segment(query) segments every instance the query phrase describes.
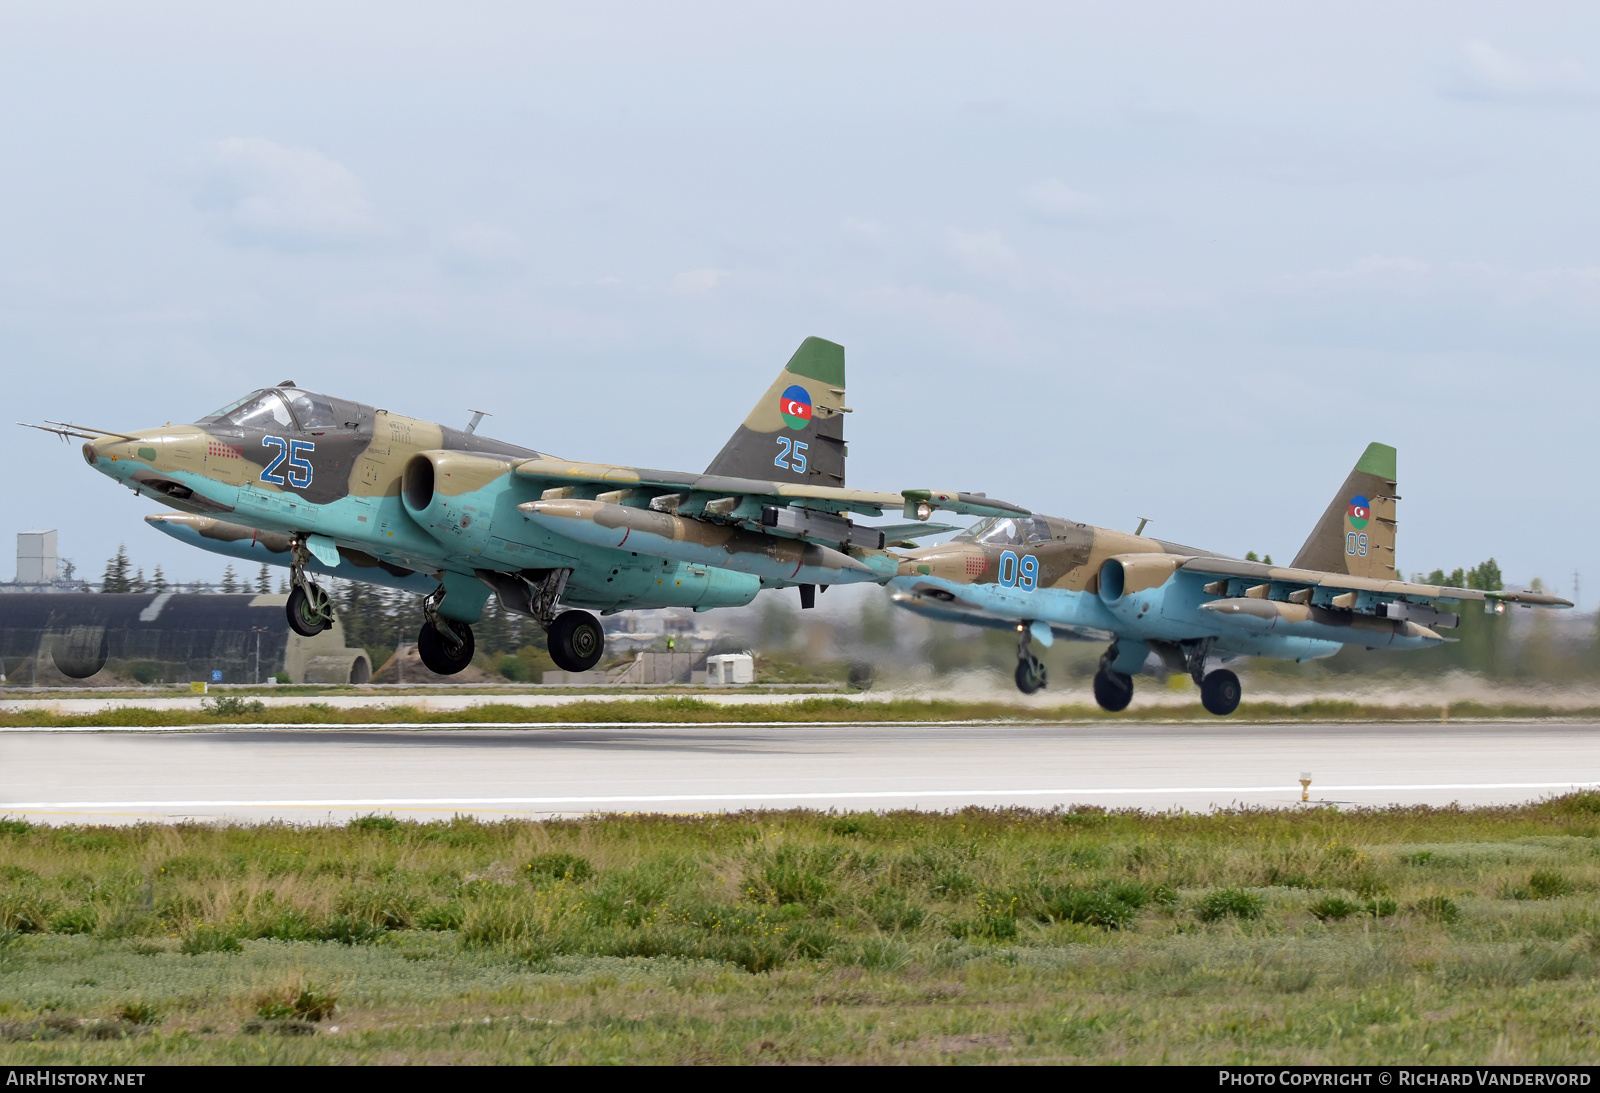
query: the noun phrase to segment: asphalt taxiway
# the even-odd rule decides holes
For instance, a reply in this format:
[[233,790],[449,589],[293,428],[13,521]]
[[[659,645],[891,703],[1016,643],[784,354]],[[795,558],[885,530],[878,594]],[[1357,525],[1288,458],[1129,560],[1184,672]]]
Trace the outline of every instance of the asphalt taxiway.
[[[1075,806],[1203,811],[1219,808],[1512,804],[1600,786],[1600,724],[1539,721],[1526,723],[1266,724],[1241,723],[692,725],[457,728],[442,726],[235,728],[218,731],[9,731],[0,737],[0,815],[54,823],[123,823],[203,820],[336,822],[371,812],[426,819],[467,813],[487,819],[628,811],[696,812],[783,808],[862,810]],[[1304,776],[1311,778],[1308,803],[1301,802]]]

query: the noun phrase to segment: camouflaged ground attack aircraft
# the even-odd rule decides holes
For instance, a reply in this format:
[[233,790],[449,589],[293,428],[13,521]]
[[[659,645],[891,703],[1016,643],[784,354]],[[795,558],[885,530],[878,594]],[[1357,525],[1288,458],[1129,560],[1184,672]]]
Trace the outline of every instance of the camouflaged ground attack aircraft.
[[1030,639],[1049,646],[1055,636],[1110,642],[1092,685],[1098,705],[1113,712],[1128,707],[1133,695],[1132,675],[1151,663],[1193,676],[1207,710],[1221,716],[1235,711],[1242,693],[1237,675],[1216,662],[1243,655],[1302,661],[1330,656],[1346,645],[1398,650],[1429,647],[1446,640],[1436,630],[1457,626],[1460,617],[1434,605],[1483,600],[1487,609],[1501,611],[1506,603],[1571,607],[1567,600],[1532,592],[1490,592],[1401,582],[1394,568],[1396,521],[1396,449],[1376,442],[1369,446],[1289,567],[1236,559],[1181,545],[1052,517],[998,517],[981,521],[948,543],[908,551],[893,584],[898,605],[932,618],[1017,631],[1018,641],[1017,688],[1028,694],[1046,686],[1046,671],[1030,650]]
[[[312,573],[400,588],[423,595],[419,653],[432,672],[452,675],[471,662],[473,629],[490,594],[506,609],[533,617],[546,631],[551,658],[566,671],[585,671],[601,659],[605,635],[592,612],[682,606],[698,610],[748,604],[762,588],[798,586],[803,607],[813,606],[817,585],[888,581],[898,570],[898,557],[883,548],[910,533],[955,530],[926,522],[935,509],[982,516],[1026,514],[1026,510],[974,494],[928,490],[886,493],[845,489],[845,362],[841,345],[808,337],[702,475],[571,461],[477,435],[481,412],[459,430],[303,389],[291,382],[255,391],[193,424],[119,433],[61,422],[32,427],[86,440],[83,456],[94,469],[180,512],[148,516],[147,522],[181,540],[220,554],[290,567],[292,584],[286,611],[292,628],[308,637],[332,624],[332,604]],[[850,514],[879,515],[897,509],[915,523],[870,527],[852,523]]]

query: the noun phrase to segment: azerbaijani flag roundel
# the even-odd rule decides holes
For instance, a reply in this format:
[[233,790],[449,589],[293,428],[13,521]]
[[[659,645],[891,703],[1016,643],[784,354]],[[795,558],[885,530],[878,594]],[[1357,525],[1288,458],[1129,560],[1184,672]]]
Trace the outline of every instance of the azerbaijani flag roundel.
[[780,411],[786,424],[792,429],[802,430],[808,425],[812,415],[812,401],[808,391],[800,385],[790,385],[780,397]]
[[1371,511],[1368,499],[1364,496],[1358,495],[1351,500],[1347,512],[1347,518],[1352,527],[1358,530],[1366,528],[1371,515]]

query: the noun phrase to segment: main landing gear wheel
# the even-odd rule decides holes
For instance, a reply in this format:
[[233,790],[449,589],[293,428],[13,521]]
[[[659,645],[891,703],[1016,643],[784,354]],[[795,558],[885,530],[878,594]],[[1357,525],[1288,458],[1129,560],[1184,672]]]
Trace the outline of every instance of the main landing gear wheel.
[[1218,669],[1206,675],[1201,685],[1201,701],[1207,711],[1218,716],[1226,716],[1236,710],[1242,697],[1242,687],[1236,674],[1226,669]]
[[475,640],[470,625],[441,619],[437,622],[431,621],[425,622],[419,632],[417,645],[420,658],[428,669],[438,675],[453,675],[459,673],[471,662],[475,648]]
[[547,632],[548,649],[552,659],[562,671],[581,672],[594,668],[604,654],[605,636],[599,621],[586,611],[569,610],[556,617]]
[[1031,695],[1047,686],[1047,672],[1045,667],[1037,658],[1030,656],[1026,659],[1019,661],[1015,673],[1015,684],[1022,693]]
[[291,629],[302,636],[312,637],[332,627],[333,613],[331,602],[326,591],[314,583],[307,582],[302,585],[297,585],[290,591],[286,607],[287,619]]
[[1093,680],[1093,694],[1098,704],[1104,709],[1110,712],[1118,712],[1126,709],[1131,702],[1134,688],[1132,678],[1128,675],[1103,668],[1098,671]]

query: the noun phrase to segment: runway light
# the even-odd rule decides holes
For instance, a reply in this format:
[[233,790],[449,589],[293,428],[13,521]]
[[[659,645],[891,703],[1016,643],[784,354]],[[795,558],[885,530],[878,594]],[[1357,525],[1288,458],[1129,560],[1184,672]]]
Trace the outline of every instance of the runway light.
[[1309,799],[1309,787],[1312,780],[1312,776],[1310,772],[1301,772],[1299,779],[1302,789],[1302,802],[1307,802]]

